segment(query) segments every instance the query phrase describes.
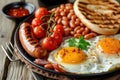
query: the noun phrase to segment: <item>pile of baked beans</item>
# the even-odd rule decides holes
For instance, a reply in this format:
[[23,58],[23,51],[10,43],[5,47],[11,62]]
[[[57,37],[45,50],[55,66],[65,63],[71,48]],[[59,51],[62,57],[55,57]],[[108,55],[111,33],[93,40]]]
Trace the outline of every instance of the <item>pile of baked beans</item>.
[[64,26],[65,34],[66,36],[71,35],[75,37],[76,38],[81,37],[79,36],[84,36],[85,39],[89,39],[93,37],[97,36],[97,33],[93,32],[85,26],[75,14],[74,12],[73,5],[74,4],[68,3],[66,4],[62,4],[58,7],[52,9],[52,10],[50,11],[55,13],[54,18],[57,24],[62,24]]

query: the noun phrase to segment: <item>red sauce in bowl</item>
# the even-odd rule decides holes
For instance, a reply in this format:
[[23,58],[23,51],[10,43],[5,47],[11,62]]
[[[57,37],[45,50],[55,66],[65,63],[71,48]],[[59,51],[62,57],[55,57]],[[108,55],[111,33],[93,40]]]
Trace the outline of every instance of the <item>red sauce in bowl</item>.
[[8,10],[8,15],[15,17],[21,17],[29,15],[29,11],[26,9],[22,7],[18,7],[20,8],[12,8]]

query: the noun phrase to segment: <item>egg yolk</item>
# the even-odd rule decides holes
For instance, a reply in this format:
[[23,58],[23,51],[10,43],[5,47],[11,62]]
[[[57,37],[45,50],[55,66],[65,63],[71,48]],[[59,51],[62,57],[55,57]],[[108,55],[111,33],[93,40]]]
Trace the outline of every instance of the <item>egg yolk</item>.
[[98,44],[98,45],[103,51],[103,52],[111,54],[114,54],[120,52],[120,40],[113,38],[105,38],[101,40],[100,40]]
[[73,64],[80,63],[85,60],[85,56],[86,57],[84,52],[79,49],[80,48],[72,47],[65,47],[67,48],[60,49],[57,54],[56,56],[57,60],[61,61],[61,62]]

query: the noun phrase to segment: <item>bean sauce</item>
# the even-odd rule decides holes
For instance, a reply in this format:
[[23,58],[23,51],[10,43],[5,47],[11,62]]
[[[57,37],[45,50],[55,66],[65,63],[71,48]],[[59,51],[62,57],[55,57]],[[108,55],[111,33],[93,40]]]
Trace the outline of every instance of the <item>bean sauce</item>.
[[15,17],[20,17],[27,16],[29,13],[30,12],[26,9],[22,7],[18,7],[20,8],[12,8],[8,10],[8,15]]

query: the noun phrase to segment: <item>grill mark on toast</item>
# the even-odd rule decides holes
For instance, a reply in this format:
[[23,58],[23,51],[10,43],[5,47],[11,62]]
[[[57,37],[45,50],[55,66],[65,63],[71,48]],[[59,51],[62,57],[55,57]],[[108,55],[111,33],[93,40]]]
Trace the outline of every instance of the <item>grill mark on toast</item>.
[[106,24],[104,25],[108,24],[112,24],[111,25],[115,24],[119,24],[119,22],[114,20],[103,20],[105,21],[101,20],[91,20],[92,23],[97,24],[104,24],[102,25]]
[[100,24],[99,27],[102,28],[115,29],[118,27],[120,26],[117,24],[112,25],[110,24],[104,25]]
[[86,16],[88,15],[88,14],[92,16],[102,16],[102,14],[96,13],[93,11],[85,7],[81,8],[83,7],[79,7],[79,10],[86,13],[85,17]]
[[[113,16],[111,18],[111,16],[98,13],[95,12],[87,8],[86,5],[91,4],[96,5],[100,5],[105,6],[103,5],[108,5],[108,6],[104,8],[107,10],[112,10],[114,15],[119,16],[120,10],[120,8],[119,10],[120,6],[112,2],[110,2],[107,0],[106,1],[104,0],[104,3],[103,1],[99,1],[95,3],[96,2],[88,2],[90,3],[86,2],[79,2],[78,6],[79,8],[79,9],[84,16],[93,23],[96,24],[100,25],[99,26],[99,27],[104,28],[110,28],[110,29],[118,27],[118,23],[119,25],[120,23],[119,19],[120,21],[120,17],[118,18],[117,16],[117,18]],[[111,26],[112,25],[114,26]]]

